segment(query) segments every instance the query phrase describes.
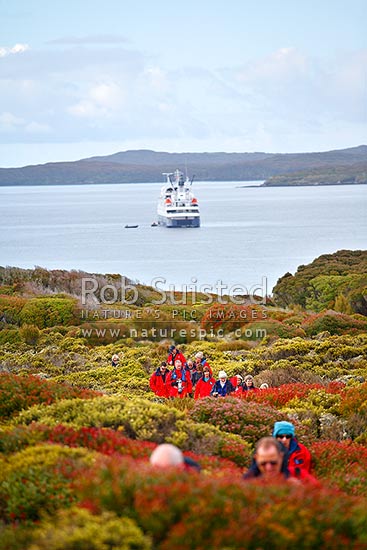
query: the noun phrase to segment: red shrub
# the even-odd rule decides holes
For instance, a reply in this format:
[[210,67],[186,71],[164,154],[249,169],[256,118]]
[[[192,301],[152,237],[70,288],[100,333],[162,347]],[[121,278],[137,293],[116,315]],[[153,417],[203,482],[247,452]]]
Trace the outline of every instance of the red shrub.
[[367,466],[367,448],[351,441],[342,442],[330,441],[325,442],[317,442],[313,443],[310,449],[313,459],[316,474],[320,479],[324,479],[331,486],[337,487],[350,494],[357,495],[363,495],[367,494],[367,480],[366,476]]
[[36,376],[25,376],[23,377],[12,374],[0,373],[0,417],[7,418],[19,411],[41,403],[50,404],[59,399],[72,398],[92,398],[102,394],[91,390],[82,390],[50,381],[44,380]]

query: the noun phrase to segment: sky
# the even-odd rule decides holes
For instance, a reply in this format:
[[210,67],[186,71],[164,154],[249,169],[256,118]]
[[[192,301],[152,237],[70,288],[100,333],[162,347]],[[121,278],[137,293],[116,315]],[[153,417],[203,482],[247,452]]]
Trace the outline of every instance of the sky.
[[78,159],[132,149],[148,149],[173,152],[252,152],[257,151],[286,153],[333,150],[367,144],[367,3],[363,0],[215,0],[11,0],[0,0],[0,168]]

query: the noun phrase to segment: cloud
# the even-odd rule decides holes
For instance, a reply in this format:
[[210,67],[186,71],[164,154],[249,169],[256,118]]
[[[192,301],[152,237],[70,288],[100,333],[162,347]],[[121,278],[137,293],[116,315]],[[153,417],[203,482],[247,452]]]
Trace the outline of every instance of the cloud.
[[3,57],[13,54],[17,54],[22,53],[28,50],[29,50],[29,44],[24,44],[18,43],[11,47],[8,47],[0,46],[0,58]]
[[24,125],[24,120],[21,118],[16,116],[9,112],[4,112],[0,114],[0,131],[11,131],[15,130],[20,126]]
[[68,36],[62,37],[46,42],[46,44],[55,45],[101,45],[105,44],[109,45],[114,44],[120,44],[130,42],[125,36],[119,35],[89,35],[87,36]]
[[42,139],[52,142],[104,141],[115,142],[123,138],[148,147],[153,143],[175,144],[176,151],[180,143],[189,151],[191,143],[203,143],[202,150],[207,150],[207,144],[218,143],[217,150],[223,150],[224,144],[237,150],[305,150],[304,143],[316,144],[321,140],[334,139],[336,133],[353,136],[353,128],[358,144],[365,121],[366,102],[365,71],[367,51],[353,52],[333,60],[310,57],[292,47],[281,48],[262,58],[253,59],[238,67],[230,66],[211,71],[201,65],[170,70],[151,56],[118,44],[124,37],[92,36],[54,41],[63,47],[28,51],[23,55],[6,55],[1,58],[0,89],[0,129],[3,142],[37,143]]

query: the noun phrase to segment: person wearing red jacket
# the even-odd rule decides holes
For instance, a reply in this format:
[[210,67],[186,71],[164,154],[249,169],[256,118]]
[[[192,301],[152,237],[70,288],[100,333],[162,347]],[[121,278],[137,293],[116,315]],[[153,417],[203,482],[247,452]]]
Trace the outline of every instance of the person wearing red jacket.
[[230,382],[231,382],[234,388],[234,392],[233,390],[231,397],[242,397],[243,391],[243,379],[241,375],[237,374],[230,378]]
[[186,362],[186,357],[182,354],[180,350],[173,345],[172,344],[169,348],[169,353],[166,361],[168,365],[174,366],[176,360],[180,360],[183,366]]
[[252,479],[261,478],[268,481],[272,481],[283,478],[287,479],[291,482],[305,482],[310,483],[316,486],[320,486],[319,481],[306,470],[287,466],[287,459],[285,455],[285,449],[278,439],[271,437],[264,437],[257,442],[255,449],[255,453],[253,458],[253,462],[243,477],[246,481]]
[[162,397],[168,398],[169,395],[166,383],[167,375],[170,373],[165,362],[162,362],[161,364],[151,376],[149,384],[151,389],[157,396]]
[[175,397],[184,398],[192,392],[192,384],[190,374],[184,370],[182,364],[180,360],[176,360],[174,368],[169,374],[166,380],[166,384],[169,397],[173,398]]
[[289,469],[297,471],[301,470],[305,470],[310,473],[311,469],[311,453],[303,444],[299,443],[295,436],[295,427],[291,422],[285,421],[278,421],[280,422],[275,422],[273,430],[273,435],[278,441],[282,443],[286,450],[287,465]]
[[210,396],[211,390],[215,384],[215,380],[212,375],[212,370],[207,364],[203,368],[203,372],[202,376],[198,381],[196,385],[195,390],[194,398],[196,399],[205,397]]

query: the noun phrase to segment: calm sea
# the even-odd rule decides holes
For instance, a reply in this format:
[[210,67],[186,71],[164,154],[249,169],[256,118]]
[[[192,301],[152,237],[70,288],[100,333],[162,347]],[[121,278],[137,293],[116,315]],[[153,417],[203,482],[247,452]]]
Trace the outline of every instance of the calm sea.
[[[367,186],[302,187],[296,188],[269,188],[251,187],[251,182],[194,183],[194,189],[200,203],[202,227],[195,229],[171,229],[150,226],[156,218],[156,205],[161,184],[130,184],[71,186],[0,187],[0,264],[31,268],[36,265],[51,269],[72,269],[103,273],[120,273],[134,280],[150,284],[156,278],[160,278],[159,287],[163,289],[175,284],[179,291],[183,285],[208,285],[214,289],[221,280],[225,294],[234,285],[240,285],[251,291],[255,285],[264,285],[263,277],[267,279],[268,294],[280,276],[289,271],[293,273],[300,264],[307,264],[319,255],[343,249],[367,249]],[[125,224],[139,224],[137,229],[124,229]]]

